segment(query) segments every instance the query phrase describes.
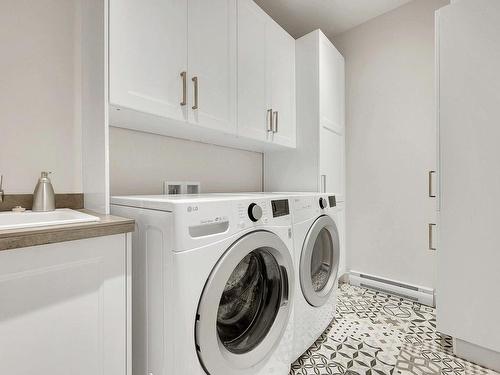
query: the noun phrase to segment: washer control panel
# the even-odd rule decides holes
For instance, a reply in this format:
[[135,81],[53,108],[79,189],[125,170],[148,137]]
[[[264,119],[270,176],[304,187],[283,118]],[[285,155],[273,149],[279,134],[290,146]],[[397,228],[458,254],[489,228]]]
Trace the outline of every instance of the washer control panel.
[[291,218],[288,199],[257,199],[240,202],[238,202],[236,207],[237,225],[239,229],[244,229],[250,227],[269,224],[274,225],[291,225]]

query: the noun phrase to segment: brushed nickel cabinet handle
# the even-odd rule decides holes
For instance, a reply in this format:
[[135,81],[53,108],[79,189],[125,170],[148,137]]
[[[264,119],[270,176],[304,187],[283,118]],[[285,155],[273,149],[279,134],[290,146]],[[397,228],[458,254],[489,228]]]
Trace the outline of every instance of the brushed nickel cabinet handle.
[[180,75],[182,79],[182,100],[180,103],[181,106],[185,106],[187,103],[187,73],[188,72],[184,71],[180,73]]
[[437,250],[433,245],[433,227],[434,227],[437,225],[433,223],[429,223],[428,226],[428,232],[429,250]]
[[273,128],[273,113],[272,109],[268,109],[267,112],[267,117],[266,121],[267,127],[266,125],[267,132],[272,132]]
[[432,170],[428,172],[428,196],[432,198],[436,198],[436,196],[433,192],[432,176],[437,172]]
[[192,79],[192,81],[194,84],[194,104],[192,107],[193,111],[194,110],[198,109],[198,77],[194,76]]
[[279,112],[278,111],[274,111],[274,116],[273,129],[273,133],[277,133],[278,131],[279,114]]

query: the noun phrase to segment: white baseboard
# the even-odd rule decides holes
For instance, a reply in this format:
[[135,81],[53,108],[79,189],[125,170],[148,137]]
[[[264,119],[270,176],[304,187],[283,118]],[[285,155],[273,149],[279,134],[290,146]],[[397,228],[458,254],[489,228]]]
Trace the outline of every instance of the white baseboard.
[[454,354],[458,357],[496,371],[500,371],[500,353],[476,345],[459,339],[454,339]]
[[409,284],[385,278],[356,271],[349,271],[349,282],[351,285],[369,288],[372,289],[403,297],[422,304],[434,307],[435,303],[434,289]]

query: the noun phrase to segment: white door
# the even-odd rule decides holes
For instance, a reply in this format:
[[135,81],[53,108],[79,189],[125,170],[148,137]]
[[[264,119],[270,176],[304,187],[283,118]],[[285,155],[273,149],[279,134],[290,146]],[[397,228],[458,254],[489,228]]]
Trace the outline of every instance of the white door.
[[320,191],[337,194],[338,195],[344,195],[344,136],[333,131],[329,127],[321,126],[320,131]]
[[109,9],[109,63],[110,89],[109,94],[111,104],[125,107],[147,113],[179,120],[185,120],[187,106],[180,105],[183,100],[183,80],[181,73],[187,71],[187,2],[182,0],[110,0]]
[[336,49],[330,41],[322,34],[320,34],[320,54],[319,58],[320,68],[320,120],[323,125],[328,127],[337,132],[343,133],[344,129],[344,111],[345,101],[344,97],[345,87],[345,79],[344,58]]
[[267,69],[266,52],[266,27],[269,16],[252,0],[239,0],[238,5],[238,131],[239,135],[265,141],[270,137],[271,119],[270,111],[271,107],[270,89],[266,74]]
[[273,20],[268,17],[267,32],[267,80],[270,85],[271,95],[271,104],[273,112],[274,129],[273,142],[283,145],[294,147],[296,135],[295,132],[296,127],[295,122],[296,113],[295,112],[295,40]]
[[42,374],[61,375],[87,375],[91,374],[112,375],[127,375],[127,322],[130,318],[127,314],[127,300],[126,235],[116,235],[26,248],[0,252],[0,373],[22,375]]
[[500,150],[498,143],[500,136],[500,24],[500,2],[496,0],[461,0],[437,11],[438,51],[440,178],[440,198],[437,287],[437,328],[442,332],[464,341],[478,345],[473,349],[481,354],[480,346],[492,350],[482,358],[498,358],[494,352],[500,352],[500,326],[498,322],[500,300],[497,288],[500,283],[500,259],[499,244],[500,202],[497,197],[500,190],[500,176],[498,165]]
[[188,0],[188,53],[189,121],[200,126],[217,129],[230,133],[236,133],[236,96],[237,30],[236,23],[237,16],[235,0]]

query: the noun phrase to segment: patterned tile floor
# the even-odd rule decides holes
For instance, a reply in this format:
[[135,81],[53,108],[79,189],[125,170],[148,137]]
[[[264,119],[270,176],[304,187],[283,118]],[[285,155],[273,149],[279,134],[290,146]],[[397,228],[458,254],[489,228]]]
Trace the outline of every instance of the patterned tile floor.
[[318,340],[292,366],[291,375],[355,374],[372,375],[429,375],[434,374],[467,375],[500,375],[495,372],[455,357],[452,353],[452,339],[436,331],[436,317],[434,309],[402,298],[366,289],[343,284],[339,289],[336,318]]

